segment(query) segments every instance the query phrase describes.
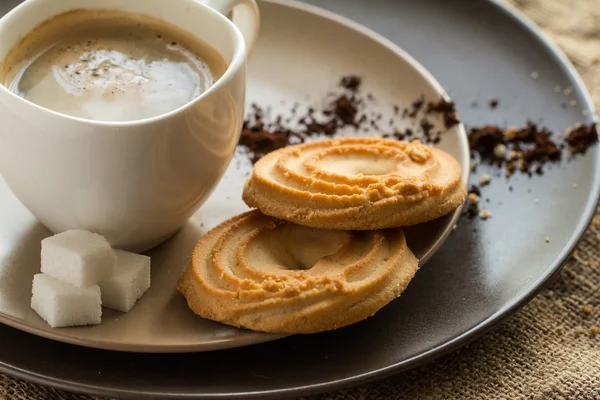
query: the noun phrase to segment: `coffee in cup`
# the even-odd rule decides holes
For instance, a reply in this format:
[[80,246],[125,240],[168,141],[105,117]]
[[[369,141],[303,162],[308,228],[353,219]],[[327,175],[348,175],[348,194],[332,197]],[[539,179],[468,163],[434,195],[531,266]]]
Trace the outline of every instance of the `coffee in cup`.
[[167,22],[149,16],[114,10],[79,9],[66,12],[47,20],[28,33],[6,56],[0,69],[0,82],[12,92],[39,106],[67,115],[97,121],[135,121],[158,116],[180,108],[210,88],[226,71],[227,63],[215,49],[191,34]]

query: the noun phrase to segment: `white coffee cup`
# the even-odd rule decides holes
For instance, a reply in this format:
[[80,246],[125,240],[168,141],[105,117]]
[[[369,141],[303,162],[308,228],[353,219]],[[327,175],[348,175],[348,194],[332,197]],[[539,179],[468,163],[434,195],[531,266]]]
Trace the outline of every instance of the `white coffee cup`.
[[[259,32],[259,13],[255,0],[210,0],[203,3],[193,0],[27,0],[0,19],[0,61],[30,31],[45,20],[70,10],[85,8],[119,10],[152,16],[177,25],[215,48],[229,65],[227,71],[212,87],[184,106],[166,114],[138,121],[118,122],[91,121],[58,113],[29,102],[0,85],[0,173],[17,198],[53,233],[74,229],[84,229],[103,234],[114,247],[141,252],[155,246],[174,234],[205,201],[214,189],[229,164],[238,141],[243,121],[246,83],[246,61]],[[233,22],[223,15],[233,10]]]

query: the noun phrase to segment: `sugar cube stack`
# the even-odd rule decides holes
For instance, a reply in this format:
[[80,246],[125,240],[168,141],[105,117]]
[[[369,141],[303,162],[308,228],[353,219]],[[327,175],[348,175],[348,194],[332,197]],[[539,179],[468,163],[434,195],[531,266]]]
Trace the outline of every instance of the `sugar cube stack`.
[[32,288],[31,308],[53,328],[84,325],[97,324],[101,322],[102,306],[125,312],[129,311],[150,287],[150,257],[120,250],[114,250],[102,235],[82,230],[70,230],[42,240],[41,259],[41,273],[34,276]]
[[101,293],[98,285],[94,285],[84,288],[80,288],[63,282],[48,275],[39,273],[35,275],[33,281],[33,293],[31,301],[31,306],[52,328],[61,327],[94,324],[100,323],[102,314],[101,301]]
[[91,286],[113,274],[116,268],[116,256],[110,245],[102,235],[80,230],[70,230],[55,235],[42,240],[41,259],[41,272],[80,288]]
[[120,250],[115,250],[117,258],[117,268],[114,274],[109,278],[99,282],[98,284],[101,290],[102,306],[124,312],[128,312],[150,287],[150,257]]

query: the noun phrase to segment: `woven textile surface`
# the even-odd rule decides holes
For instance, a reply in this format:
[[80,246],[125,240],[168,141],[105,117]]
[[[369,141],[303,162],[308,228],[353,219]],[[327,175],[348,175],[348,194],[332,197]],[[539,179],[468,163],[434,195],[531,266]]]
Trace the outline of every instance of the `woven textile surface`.
[[[464,348],[424,366],[379,382],[339,392],[304,398],[300,400],[384,399],[600,399],[600,319],[600,212],[566,266],[540,294],[521,310],[490,332]],[[562,48],[572,60],[591,91],[595,104],[600,105],[600,0],[508,0],[541,26]],[[65,400],[94,398],[76,395],[26,382],[0,373],[0,400],[24,399]]]

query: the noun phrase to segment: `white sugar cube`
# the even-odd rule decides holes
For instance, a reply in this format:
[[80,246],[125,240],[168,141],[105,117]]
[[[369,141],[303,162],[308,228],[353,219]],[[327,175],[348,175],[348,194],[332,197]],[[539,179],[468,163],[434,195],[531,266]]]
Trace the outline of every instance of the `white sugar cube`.
[[149,288],[150,284],[151,267],[150,257],[120,250],[115,250],[117,257],[117,267],[115,273],[109,278],[99,282],[98,284],[101,290],[102,304],[105,307],[124,312],[128,312]]
[[111,275],[116,270],[116,256],[113,249],[103,236],[83,230],[70,230],[42,240],[41,259],[41,272],[67,283],[79,287],[85,287],[93,285]]
[[102,313],[100,288],[96,285],[91,286],[84,288],[80,288],[73,286],[47,275],[41,274],[36,274],[33,280],[32,289],[31,308],[53,328],[83,325],[97,324],[101,322],[101,315]]

